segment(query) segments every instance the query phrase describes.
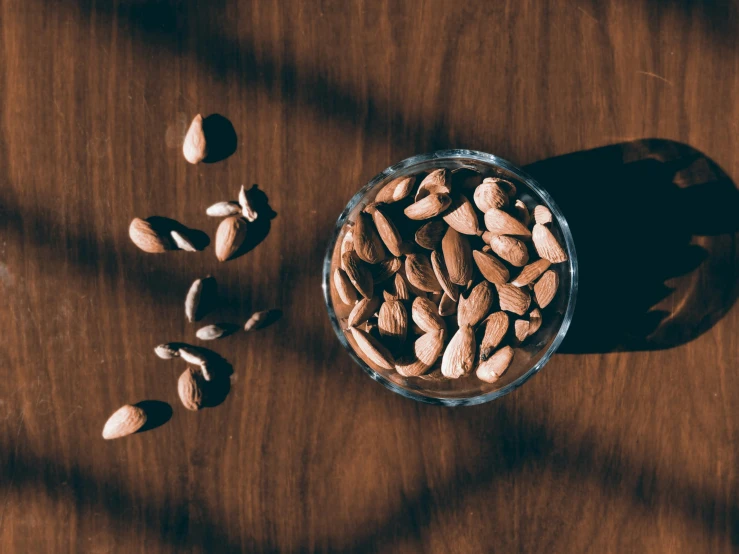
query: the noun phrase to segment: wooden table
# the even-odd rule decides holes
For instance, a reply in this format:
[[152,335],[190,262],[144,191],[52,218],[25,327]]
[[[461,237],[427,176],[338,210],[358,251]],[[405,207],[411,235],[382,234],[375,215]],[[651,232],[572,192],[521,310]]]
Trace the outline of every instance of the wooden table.
[[[739,310],[736,306],[739,151],[739,6],[735,3],[643,0],[563,2],[370,1],[130,2],[3,0],[0,5],[0,288],[2,292],[0,366],[4,382],[0,396],[0,552],[73,552],[605,552],[726,553],[739,550]],[[473,408],[445,409],[407,401],[368,379],[343,351],[330,328],[321,293],[320,270],[327,239],[338,214],[355,191],[380,170],[409,155],[453,146],[491,152],[529,168],[552,192],[571,221],[581,260],[581,295],[571,338],[540,374],[509,397]],[[234,335],[213,345],[235,368],[229,395],[222,405],[193,414],[180,406],[175,385],[184,365],[155,358],[151,348],[162,341],[195,339],[181,307],[191,280],[210,273],[217,277],[226,305],[209,320],[242,321],[255,309],[282,308],[283,320],[259,333]],[[217,222],[203,214],[209,204],[234,197],[239,185],[257,183],[277,215],[265,240],[238,260],[219,265],[211,247],[198,254],[146,255],[130,243],[126,230],[132,217],[166,216],[214,236]],[[214,164],[188,165],[180,154],[183,131],[195,113],[223,115],[239,138],[234,154]],[[145,433],[110,442],[101,439],[102,424],[117,406],[147,400],[167,402],[174,410],[168,422]]]

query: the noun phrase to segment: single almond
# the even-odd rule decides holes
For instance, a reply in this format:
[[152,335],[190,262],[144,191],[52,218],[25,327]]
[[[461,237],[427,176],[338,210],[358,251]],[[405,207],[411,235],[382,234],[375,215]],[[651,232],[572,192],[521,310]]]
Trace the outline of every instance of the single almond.
[[405,274],[410,284],[423,291],[430,292],[443,290],[435,275],[429,259],[424,253],[408,254],[405,260]]
[[496,177],[488,177],[483,180],[484,184],[490,183],[494,183],[498,185],[509,197],[515,197],[517,193],[517,189],[515,185],[510,181],[502,178]]
[[223,219],[217,230],[215,240],[215,251],[217,259],[222,263],[230,259],[238,252],[246,237],[247,227],[247,223],[243,218],[236,216],[231,216]]
[[225,217],[235,215],[242,213],[242,208],[237,202],[229,201],[221,201],[212,205],[206,209],[206,215],[213,217]]
[[194,252],[198,251],[194,244],[184,235],[177,231],[173,230],[169,233],[178,249],[185,251]]
[[524,315],[530,306],[531,300],[529,293],[524,289],[507,284],[496,286],[499,298],[500,308],[502,310],[514,313],[518,315]]
[[173,245],[170,238],[159,234],[152,226],[149,222],[139,218],[134,218],[131,222],[129,228],[129,235],[133,243],[142,250],[148,253],[161,253],[172,249]]
[[244,331],[248,332],[254,330],[258,330],[263,328],[278,319],[282,313],[280,310],[272,309],[264,310],[253,313],[244,325]]
[[215,306],[217,295],[217,284],[214,277],[210,276],[200,279],[196,279],[191,285],[186,296],[185,303],[185,315],[189,322],[193,322],[197,321],[206,315]]
[[501,187],[495,182],[484,182],[475,189],[473,199],[478,209],[484,213],[491,209],[496,209],[505,208],[509,202],[509,197]]
[[534,294],[536,301],[540,308],[545,308],[552,300],[556,294],[559,284],[559,276],[555,271],[550,269],[544,273],[534,285]]
[[537,205],[534,209],[533,213],[536,223],[544,225],[545,224],[552,223],[552,215],[550,209],[543,205]]
[[362,296],[369,299],[373,294],[374,282],[372,274],[365,263],[358,257],[354,251],[350,251],[342,255],[342,265],[349,279]]
[[212,351],[187,344],[182,344],[178,352],[180,358],[187,363],[200,366],[203,378],[207,381],[211,381],[211,375],[209,369],[210,358],[209,353],[213,355]]
[[477,369],[476,374],[479,379],[488,383],[493,383],[497,381],[509,367],[512,361],[514,354],[514,350],[509,346],[505,346],[496,352],[485,361],[482,362]]
[[486,228],[495,235],[513,235],[527,238],[531,236],[531,232],[520,222],[512,216],[505,212],[499,209],[491,209],[486,212],[484,217]]
[[470,235],[477,235],[481,233],[478,216],[473,205],[466,196],[460,193],[452,194],[452,202],[442,216],[443,220],[451,227],[463,234]]
[[446,329],[446,325],[443,319],[437,312],[437,306],[430,300],[418,297],[414,299],[411,310],[412,321],[425,333],[429,333],[441,329]]
[[398,273],[402,274],[411,295],[411,296],[415,296],[425,298],[429,297],[429,293],[418,288],[409,281],[404,265]]
[[472,258],[472,254],[468,238],[454,229],[450,227],[445,234],[442,240],[442,251],[444,259],[451,281],[459,285],[465,286],[471,278],[473,269]]
[[359,350],[365,355],[368,360],[383,369],[390,370],[394,369],[395,361],[391,353],[380,342],[365,331],[357,328],[350,328],[350,331]]
[[538,308],[534,308],[529,314],[529,320],[530,326],[529,331],[529,335],[532,335],[538,331],[542,324],[542,314]]
[[544,225],[538,223],[533,226],[532,238],[535,248],[540,257],[548,260],[552,263],[560,263],[568,260],[568,256],[560,244],[550,230]]
[[374,199],[378,202],[391,203],[396,202],[405,198],[411,193],[416,180],[416,176],[403,176],[395,179],[384,186],[378,193]]
[[404,213],[409,219],[416,220],[420,220],[429,219],[440,214],[449,207],[451,203],[451,197],[447,194],[432,194],[417,201],[405,208]]
[[517,319],[514,323],[514,333],[517,344],[521,344],[530,334],[530,321],[522,319]]
[[488,314],[493,304],[495,297],[493,287],[488,281],[482,281],[474,287],[468,295],[460,295],[458,305],[457,313],[458,325],[461,327],[466,325],[475,326],[483,320]]
[[415,232],[415,242],[422,247],[433,251],[440,243],[445,233],[448,226],[443,220],[434,220],[423,225]]
[[531,216],[528,209],[521,199],[517,199],[513,208],[513,214],[522,224],[528,228],[530,224],[531,220]]
[[505,284],[509,278],[509,271],[505,265],[493,255],[488,252],[484,252],[476,250],[472,252],[475,263],[483,277],[488,281],[495,284]]
[[387,212],[388,211],[379,206],[372,212],[372,218],[378,233],[388,250],[395,256],[401,256],[403,240],[396,226]]
[[258,215],[254,209],[250,200],[247,192],[244,185],[242,185],[239,192],[238,201],[242,211],[243,217],[249,222],[253,222],[257,220]]
[[147,420],[147,416],[143,409],[137,406],[129,405],[124,405],[111,415],[105,424],[102,433],[103,439],[110,440],[120,438],[133,434],[144,426]]
[[196,411],[203,407],[204,393],[204,381],[201,370],[189,367],[180,375],[178,382],[178,394],[183,405],[187,410]]
[[368,266],[373,278],[375,284],[383,282],[393,277],[401,268],[403,264],[400,258],[394,257],[391,256],[376,264]]
[[[481,247],[481,252],[486,253],[492,253],[492,249],[489,244],[484,244],[482,248]],[[474,250],[473,253],[474,255]]]
[[192,164],[197,164],[206,158],[208,151],[205,134],[203,128],[203,117],[199,113],[193,120],[185,136],[183,144],[183,154],[186,160]]
[[529,254],[526,245],[520,240],[513,237],[503,235],[493,236],[490,242],[491,248],[498,256],[512,265],[518,267],[525,266],[529,259]]
[[384,299],[387,301],[393,300],[408,301],[411,297],[409,289],[405,279],[401,273],[396,273],[393,279],[385,288],[383,292]]
[[402,344],[406,338],[408,326],[408,321],[407,312],[401,301],[389,301],[383,303],[380,308],[378,320],[378,327],[380,335],[385,339],[392,341],[397,345]]
[[448,378],[455,379],[470,373],[474,366],[476,347],[474,332],[472,328],[468,325],[464,325],[459,328],[447,346],[442,358],[441,369],[442,374]]
[[437,249],[431,253],[431,263],[436,277],[444,292],[456,301],[459,297],[457,285],[451,281],[442,255]]
[[485,244],[485,246],[489,246],[490,241],[497,235],[495,235],[489,231],[486,230],[482,232],[481,238]]
[[457,301],[451,298],[445,293],[439,303],[439,307],[438,311],[439,315],[443,317],[450,316],[456,313],[458,305]]
[[397,361],[395,367],[396,371],[402,376],[407,377],[413,377],[421,375],[431,368],[442,353],[444,346],[445,331],[441,329],[437,329],[420,336],[414,343],[414,354]]
[[154,350],[156,355],[162,359],[171,359],[179,357],[179,353],[180,343],[167,343],[156,346]]
[[373,221],[371,216],[365,213],[359,213],[357,217],[353,231],[354,250],[361,259],[371,264],[375,264],[385,259],[386,255],[382,240]]
[[483,336],[480,343],[480,357],[481,361],[487,360],[503,339],[507,332],[509,327],[509,319],[507,313],[500,311],[491,314],[484,320],[481,326],[483,332]]
[[451,194],[451,175],[448,169],[440,168],[430,172],[421,182],[415,197],[416,202],[433,194]]
[[366,321],[380,309],[381,299],[376,296],[371,298],[363,298],[356,303],[349,315],[347,323],[349,327],[355,327],[360,325]]
[[513,285],[519,287],[523,287],[531,283],[537,279],[550,267],[551,263],[547,260],[542,258],[535,261],[525,266],[520,273],[511,283]]
[[196,337],[201,340],[215,340],[230,335],[236,330],[236,326],[230,324],[220,323],[218,324],[213,324],[202,327],[196,331]]
[[339,297],[344,304],[353,305],[358,301],[357,291],[349,279],[344,270],[338,267],[334,270],[333,279],[334,287]]
[[343,236],[340,250],[340,254],[342,258],[342,269],[346,269],[343,265],[343,256],[348,252],[354,252],[353,229],[348,229]]

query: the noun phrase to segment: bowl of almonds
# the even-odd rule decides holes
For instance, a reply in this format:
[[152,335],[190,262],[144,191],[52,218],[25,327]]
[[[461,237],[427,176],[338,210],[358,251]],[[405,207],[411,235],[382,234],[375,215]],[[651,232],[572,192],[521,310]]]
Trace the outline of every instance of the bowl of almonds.
[[377,175],[353,197],[337,221],[323,266],[323,289],[330,319],[340,342],[368,375],[398,394],[423,402],[451,406],[477,404],[493,400],[519,387],[543,367],[562,342],[572,319],[577,291],[577,259],[569,225],[551,197],[536,181],[512,164],[491,154],[467,150],[450,150],[410,157]]

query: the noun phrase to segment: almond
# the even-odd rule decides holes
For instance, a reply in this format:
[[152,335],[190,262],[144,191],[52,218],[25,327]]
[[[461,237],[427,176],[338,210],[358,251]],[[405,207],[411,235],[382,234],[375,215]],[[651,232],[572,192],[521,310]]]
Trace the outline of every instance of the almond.
[[531,217],[528,209],[521,199],[517,199],[513,208],[514,215],[522,224],[528,228],[531,220]]
[[497,381],[509,367],[512,361],[514,354],[514,350],[509,346],[505,346],[499,350],[485,361],[480,364],[476,372],[476,374],[479,379],[488,383],[493,383]]
[[514,197],[517,193],[517,189],[515,185],[510,181],[502,178],[496,177],[488,177],[483,180],[484,184],[490,183],[494,183],[498,185],[509,197]]
[[258,330],[263,328],[272,322],[274,322],[281,314],[280,310],[270,309],[272,310],[264,310],[253,313],[244,325],[244,331],[247,332],[254,330]]
[[351,251],[345,253],[342,257],[342,264],[349,279],[362,296],[366,298],[371,298],[373,294],[374,281],[371,273],[363,261],[359,259],[355,252]]
[[382,337],[395,342],[395,344],[402,344],[406,338],[408,326],[408,319],[406,310],[401,301],[384,302],[380,308],[378,322],[379,333]]
[[[354,251],[353,230],[349,229],[345,232],[341,245],[340,254],[342,258],[342,264],[343,264],[343,257],[345,253]],[[341,269],[345,269],[343,265]]]
[[442,374],[447,378],[456,379],[471,372],[474,366],[476,347],[475,339],[473,329],[468,325],[464,325],[459,328],[447,346],[442,358],[441,369]]
[[444,292],[454,300],[458,300],[458,288],[456,284],[452,282],[442,256],[438,250],[431,253],[431,263],[436,277]]
[[557,291],[559,284],[559,275],[553,270],[547,270],[534,285],[534,293],[536,301],[540,308],[545,308],[553,299]]
[[495,349],[501,342],[508,330],[509,326],[509,319],[507,313],[500,311],[492,314],[485,319],[481,326],[483,330],[483,337],[480,343],[480,359],[483,361],[487,360]]
[[518,315],[524,315],[530,306],[531,300],[529,293],[525,290],[511,285],[506,284],[502,285],[497,285],[497,290],[499,298],[500,308],[505,311],[509,311]]
[[457,302],[451,298],[445,293],[440,301],[439,306],[438,312],[440,316],[444,317],[452,315],[457,312]]
[[203,378],[207,381],[211,381],[211,376],[208,370],[208,363],[209,361],[208,356],[209,350],[196,347],[191,345],[183,344],[178,351],[179,355],[185,362],[199,366],[201,370]]
[[203,116],[198,113],[192,121],[184,139],[183,146],[183,154],[186,160],[192,164],[197,164],[206,158],[208,152],[206,140],[203,128]]
[[102,433],[103,439],[110,440],[120,438],[134,433],[143,427],[147,420],[147,416],[143,409],[137,406],[129,405],[124,405],[111,415],[105,424]]
[[333,280],[335,289],[339,297],[344,304],[351,305],[355,304],[358,300],[357,291],[351,282],[344,270],[338,267],[334,271]]
[[148,253],[161,253],[173,249],[173,244],[169,237],[163,236],[156,232],[149,222],[139,218],[134,218],[131,222],[129,228],[129,235],[133,243],[142,250]]
[[380,309],[381,299],[378,297],[374,297],[370,298],[363,298],[356,303],[349,315],[347,323],[349,327],[356,327],[367,321],[372,316]]
[[413,322],[425,333],[429,333],[441,329],[446,329],[446,325],[443,319],[437,313],[437,306],[430,300],[418,297],[413,300],[411,315]]
[[230,202],[222,201],[212,205],[206,209],[206,215],[213,217],[225,217],[235,215],[242,213],[242,208],[237,202],[229,201]]
[[467,237],[450,227],[445,234],[442,243],[442,250],[445,262],[451,281],[459,285],[465,286],[472,277],[472,255],[470,245]]
[[164,343],[166,344],[161,344],[155,347],[155,351],[156,355],[162,359],[171,359],[179,357],[179,353],[180,343]]
[[194,252],[198,251],[194,244],[185,236],[177,231],[173,230],[170,233],[172,239],[178,249],[185,251]]
[[414,176],[405,176],[394,179],[383,187],[378,193],[375,198],[376,202],[392,203],[406,198],[411,192],[415,183],[416,177]]
[[414,342],[414,355],[410,356],[397,361],[395,367],[396,371],[402,376],[407,377],[413,377],[421,375],[430,369],[434,364],[441,354],[444,347],[444,342],[445,332],[441,329],[437,329],[423,335]]
[[391,353],[377,340],[365,331],[357,328],[351,328],[350,331],[356,343],[359,350],[365,355],[368,360],[381,368],[388,370],[394,369],[395,362]]
[[376,228],[382,240],[387,248],[394,256],[398,256],[402,255],[402,246],[403,240],[396,226],[387,213],[387,210],[379,206],[372,212],[372,217]]
[[404,277],[400,273],[396,273],[392,281],[388,284],[383,292],[383,296],[386,301],[395,300],[407,301],[410,300],[410,292]]
[[512,216],[505,212],[499,209],[491,209],[486,212],[484,217],[486,228],[495,235],[514,235],[527,238],[531,236],[531,232],[520,222]]
[[217,284],[215,278],[209,276],[203,279],[196,279],[191,285],[186,296],[185,303],[185,315],[189,322],[193,322],[197,321],[203,317],[212,309],[216,302],[217,290]]
[[448,226],[443,220],[434,220],[423,225],[415,232],[415,242],[422,247],[433,251],[440,243],[445,233]]
[[420,220],[429,219],[440,214],[450,206],[451,202],[450,196],[446,194],[431,194],[405,208],[404,212],[407,217],[413,220]]
[[416,202],[433,194],[450,194],[451,190],[451,178],[449,170],[444,168],[440,168],[431,172],[422,180],[415,197]]
[[491,209],[499,209],[508,206],[509,199],[504,190],[496,182],[484,182],[475,189],[473,199],[478,209],[484,213]]
[[427,256],[424,254],[419,253],[417,254],[410,254],[406,256],[405,265],[405,270],[406,276],[410,284],[423,291],[430,292],[438,291],[442,290]]
[[215,251],[217,259],[222,263],[232,258],[238,251],[244,242],[247,230],[247,223],[243,218],[236,216],[231,216],[223,219],[217,230],[215,240]]
[[529,314],[529,320],[530,326],[529,331],[529,335],[532,335],[538,331],[542,324],[542,316],[540,311],[538,308],[534,308]]
[[540,259],[525,266],[517,277],[510,283],[513,285],[519,287],[523,287],[531,283],[537,279],[550,267],[551,263],[545,259]]
[[495,297],[492,285],[486,281],[482,281],[474,287],[468,295],[460,295],[457,312],[458,325],[461,327],[466,325],[475,326],[487,316],[493,304]]
[[552,223],[552,215],[550,210],[546,206],[542,205],[537,205],[534,209],[533,213],[536,224],[545,224]]
[[529,254],[526,245],[520,240],[509,236],[499,235],[493,237],[490,242],[491,248],[498,256],[512,265],[518,267],[524,266],[529,261]]
[[386,255],[382,240],[372,220],[371,216],[365,213],[359,213],[357,217],[353,231],[354,250],[361,259],[371,264],[375,264],[385,259]]
[[568,260],[568,256],[550,230],[545,226],[538,223],[534,225],[532,236],[535,248],[540,257],[548,260],[552,263],[560,263]]
[[258,215],[254,209],[250,200],[249,195],[244,185],[242,185],[239,192],[238,201],[241,208],[243,216],[249,222],[253,222],[257,220]]
[[473,253],[474,260],[482,276],[488,281],[495,284],[505,284],[509,278],[509,271],[504,264],[491,254],[475,250]]
[[530,334],[530,322],[526,320],[522,319],[517,319],[514,323],[514,333],[517,344],[521,344]]
[[383,282],[391,278],[399,271],[402,266],[402,263],[400,259],[395,257],[389,257],[377,264],[369,266],[369,270],[373,277],[375,283]]
[[235,325],[222,323],[220,324],[213,324],[205,326],[197,330],[196,337],[201,340],[215,340],[230,335],[237,329]]
[[452,195],[452,201],[449,207],[442,215],[443,220],[451,227],[463,234],[470,235],[477,235],[481,233],[478,216],[472,204],[467,197],[459,193]]
[[200,371],[189,366],[181,375],[178,381],[178,394],[183,405],[187,410],[196,411],[203,407],[203,395],[204,380]]

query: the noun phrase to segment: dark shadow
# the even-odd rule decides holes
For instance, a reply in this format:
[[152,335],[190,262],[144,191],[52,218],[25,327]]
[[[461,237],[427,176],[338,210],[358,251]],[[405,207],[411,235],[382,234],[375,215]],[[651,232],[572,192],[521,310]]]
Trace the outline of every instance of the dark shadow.
[[272,325],[281,319],[283,315],[283,311],[279,309],[270,309],[266,317],[260,324],[257,328],[250,331],[250,332],[254,332],[263,329]]
[[271,220],[277,217],[277,213],[271,209],[267,195],[256,184],[246,191],[247,198],[251,206],[257,214],[256,220],[252,222],[247,222],[247,231],[245,241],[233,257],[235,259],[251,251],[264,241],[267,237],[271,229]]
[[189,228],[177,221],[173,219],[162,216],[152,216],[145,219],[152,225],[152,227],[158,233],[169,237],[172,231],[176,231],[188,239],[197,250],[204,250],[210,243],[210,238],[206,233],[197,229]]
[[226,118],[219,114],[213,114],[206,117],[203,121],[203,132],[205,136],[208,147],[208,152],[206,158],[202,161],[205,163],[213,163],[224,160],[233,154],[236,150],[238,142],[236,132],[231,122]]
[[574,353],[664,349],[688,342],[708,330],[726,313],[736,300],[738,267],[735,233],[739,230],[739,191],[729,177],[711,159],[689,146],[668,140],[646,139],[566,155],[535,163],[524,168],[548,190],[563,211],[573,233],[580,270],[578,299],[572,326],[560,351]]
[[211,380],[206,382],[204,388],[204,407],[214,407],[223,403],[227,397],[230,391],[231,381],[231,377],[233,373],[233,367],[226,359],[216,352],[208,348],[197,346],[187,345],[195,350],[207,360],[207,368],[211,375]]
[[146,424],[136,433],[142,433],[163,425],[171,419],[173,412],[172,408],[168,403],[154,400],[147,400],[134,404],[142,409],[143,409],[147,416]]

